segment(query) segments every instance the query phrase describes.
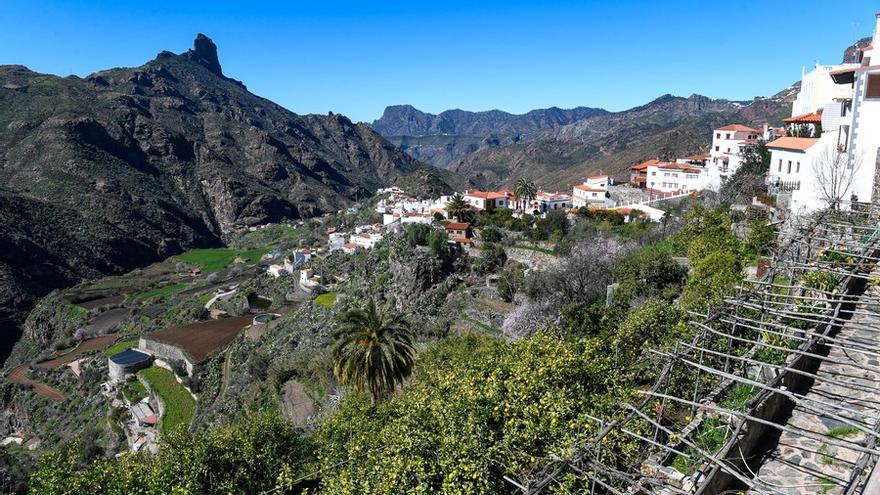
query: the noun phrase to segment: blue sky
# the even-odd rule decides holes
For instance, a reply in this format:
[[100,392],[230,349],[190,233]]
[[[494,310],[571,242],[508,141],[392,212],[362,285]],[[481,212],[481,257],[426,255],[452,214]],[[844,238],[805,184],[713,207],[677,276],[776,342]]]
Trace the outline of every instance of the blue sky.
[[800,77],[801,67],[816,63],[838,63],[844,47],[873,30],[874,14],[880,7],[876,0],[847,0],[843,2],[808,0],[764,2],[648,1],[428,1],[420,2],[326,0],[269,2],[109,1],[78,0],[74,2],[4,0],[0,5],[0,64],[22,64],[41,72],[83,76],[103,68],[141,65],[162,50],[185,52],[197,32],[205,33],[216,41],[225,74],[243,81],[251,91],[299,113],[324,113],[331,110],[365,122],[377,118],[386,105],[408,103],[431,113],[453,108],[484,110],[496,108],[516,113],[551,106],[592,106],[619,110],[643,104],[664,93],[686,96],[695,92],[717,98],[742,99],[775,93]]

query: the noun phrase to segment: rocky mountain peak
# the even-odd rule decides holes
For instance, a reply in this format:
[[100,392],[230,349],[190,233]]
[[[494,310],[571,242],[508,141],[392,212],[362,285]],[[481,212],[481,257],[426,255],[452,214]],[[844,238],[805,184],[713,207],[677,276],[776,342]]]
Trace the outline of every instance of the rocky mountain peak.
[[223,75],[217,52],[217,46],[209,37],[201,33],[198,33],[193,43],[193,48],[187,51],[185,55],[188,58],[204,66],[217,75]]

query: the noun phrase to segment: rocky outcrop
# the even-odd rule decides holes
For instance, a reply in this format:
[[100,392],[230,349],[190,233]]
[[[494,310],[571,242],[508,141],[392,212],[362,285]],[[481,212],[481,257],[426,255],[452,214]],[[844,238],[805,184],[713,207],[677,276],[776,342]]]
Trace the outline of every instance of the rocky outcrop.
[[8,308],[25,311],[36,297],[84,278],[127,271],[194,247],[218,246],[230,232],[255,224],[317,215],[338,210],[386,185],[403,182],[411,193],[449,191],[445,178],[452,175],[421,164],[371,130],[340,115],[298,115],[249,92],[242,84],[223,75],[215,43],[200,33],[191,49],[180,55],[165,51],[141,67],[104,70],[82,79],[39,74],[20,66],[0,66],[0,167],[0,309],[0,319]]

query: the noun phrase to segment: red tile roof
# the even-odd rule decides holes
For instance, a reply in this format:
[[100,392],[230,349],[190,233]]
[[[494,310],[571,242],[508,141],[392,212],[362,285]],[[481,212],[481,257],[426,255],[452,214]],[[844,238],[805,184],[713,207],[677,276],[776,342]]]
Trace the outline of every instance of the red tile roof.
[[359,246],[359,245],[349,242],[350,243],[345,243],[343,246],[343,248],[350,249],[358,248]]
[[769,148],[773,148],[795,150],[804,151],[816,144],[820,140],[817,138],[789,137],[781,137],[766,145]]
[[608,175],[606,174],[602,174],[600,175],[590,176],[586,178],[589,180],[595,180],[608,178]]
[[669,162],[663,162],[656,165],[659,169],[670,170],[679,170],[687,172],[693,172],[697,173],[701,171],[699,170],[687,165]]
[[588,192],[606,192],[606,190],[601,188],[594,188],[587,186],[583,184],[578,184],[580,185],[573,186],[577,189]]
[[475,197],[483,199],[495,199],[506,198],[510,195],[506,191],[502,191],[498,192],[494,191],[490,191],[486,192],[477,190],[469,190],[465,192],[465,196]]
[[749,132],[758,132],[757,130],[747,126],[739,124],[731,124],[714,130],[726,131]]
[[821,109],[819,112],[815,112],[791,117],[783,120],[788,123],[821,123],[822,116],[821,115]]
[[449,230],[464,231],[470,228],[470,224],[465,222],[451,222],[453,223],[449,223],[446,227],[446,230]]
[[463,237],[454,237],[453,240],[454,242],[464,244],[470,244],[472,241],[472,239]]
[[653,165],[659,163],[660,161],[656,159],[650,159],[638,164],[631,167],[632,170],[645,170],[649,165]]

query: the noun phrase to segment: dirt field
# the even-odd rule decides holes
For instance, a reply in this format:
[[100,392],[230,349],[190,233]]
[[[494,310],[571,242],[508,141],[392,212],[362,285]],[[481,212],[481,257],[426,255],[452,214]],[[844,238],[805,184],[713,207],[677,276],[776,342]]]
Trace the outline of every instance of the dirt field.
[[31,387],[36,394],[58,401],[65,401],[66,397],[63,393],[46,384],[31,379],[27,376],[28,372],[28,367],[26,363],[12,370],[8,376],[9,381]]
[[243,328],[252,323],[254,315],[244,315],[246,316],[233,317],[207,321],[163,329],[148,335],[147,338],[161,342],[176,345],[188,353],[196,362],[200,362],[210,356],[221,350],[231,342]]
[[123,302],[124,296],[119,294],[105,297],[76,303],[79,306],[90,311],[105,305],[108,306],[117,305]]
[[78,346],[71,351],[46,361],[41,362],[36,365],[49,369],[53,369],[67,364],[77,359],[81,356],[95,350],[101,350],[111,346],[118,336],[114,334],[105,335],[82,341]]

